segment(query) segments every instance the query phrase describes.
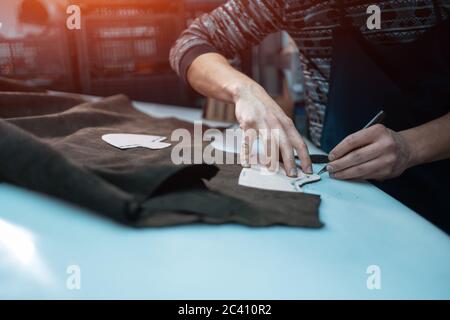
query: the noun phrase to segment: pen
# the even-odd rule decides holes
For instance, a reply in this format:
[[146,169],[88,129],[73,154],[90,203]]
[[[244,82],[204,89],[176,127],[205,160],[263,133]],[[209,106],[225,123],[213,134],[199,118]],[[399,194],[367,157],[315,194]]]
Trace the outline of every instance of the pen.
[[365,125],[363,129],[365,129],[372,126],[376,124],[382,123],[386,116],[386,113],[382,110],[373,118],[372,119],[368,124]]
[[[381,123],[385,118],[386,117],[386,113],[382,110],[381,111],[377,113],[377,115],[373,118],[365,125],[363,129],[365,129],[377,124]],[[323,173],[327,171],[327,165],[325,165],[318,173],[318,175],[321,175]]]

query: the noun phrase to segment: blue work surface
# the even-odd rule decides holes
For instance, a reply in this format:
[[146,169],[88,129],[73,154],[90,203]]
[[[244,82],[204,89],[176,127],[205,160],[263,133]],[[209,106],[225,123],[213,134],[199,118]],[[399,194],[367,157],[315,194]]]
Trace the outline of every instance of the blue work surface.
[[[108,299],[112,298],[141,299],[300,299],[319,298],[330,299],[353,298],[358,299],[423,298],[450,299],[450,237],[409,209],[368,183],[346,182],[333,180],[324,175],[323,180],[305,187],[305,192],[321,194],[320,218],[326,225],[321,229],[311,229],[284,227],[252,228],[235,225],[214,226],[196,225],[155,229],[135,229],[122,226],[81,209],[7,184],[0,184],[0,298]],[[367,268],[374,265],[379,267],[381,288],[369,290],[367,286]],[[79,290],[67,284],[74,274],[66,272],[74,265],[79,267]]]
[[[0,298],[79,298],[232,299],[363,298],[450,298],[450,238],[410,210],[370,185],[336,181],[326,178],[322,181],[305,188],[311,192],[320,192],[322,196],[320,215],[326,226],[320,230],[283,227],[257,229],[234,225],[218,226],[197,225],[157,229],[135,229],[124,227],[76,208],[6,184],[0,184]],[[381,271],[381,289],[368,290],[366,281],[369,276],[366,272],[369,265],[378,265]],[[80,266],[80,290],[69,290],[65,284],[69,276],[66,272],[70,265]]]

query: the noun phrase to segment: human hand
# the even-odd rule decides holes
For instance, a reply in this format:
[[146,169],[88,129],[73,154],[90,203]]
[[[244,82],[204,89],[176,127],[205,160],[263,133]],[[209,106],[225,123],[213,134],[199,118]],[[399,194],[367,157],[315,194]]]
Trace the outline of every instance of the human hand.
[[395,132],[378,123],[377,125],[362,130],[348,136],[331,151],[329,155],[330,162],[326,167],[332,178],[347,180],[352,179],[366,179],[383,180],[396,177],[403,173],[405,170],[411,166],[411,145],[401,132]]
[[[291,120],[271,97],[267,94],[263,88],[258,85],[251,86],[239,90],[235,102],[237,119],[243,132],[243,136],[241,150],[241,162],[244,167],[249,167],[253,143],[258,137],[262,137],[266,150],[266,155],[269,153],[278,157],[278,152],[280,152],[288,176],[296,177],[298,172],[296,168],[294,154],[293,150],[295,149],[301,161],[301,169],[306,173],[312,173],[312,165],[307,147]],[[269,157],[270,167],[273,168],[274,162],[272,157]],[[270,152],[266,149],[270,148]]]

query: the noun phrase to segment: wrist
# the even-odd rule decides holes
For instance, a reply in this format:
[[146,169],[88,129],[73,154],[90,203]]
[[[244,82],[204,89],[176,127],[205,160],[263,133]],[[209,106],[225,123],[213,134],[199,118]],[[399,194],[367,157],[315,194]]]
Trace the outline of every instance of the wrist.
[[405,148],[408,155],[407,167],[409,168],[420,164],[424,162],[423,157],[424,159],[423,153],[424,149],[414,130],[415,129],[410,129],[403,131],[399,132],[399,133],[403,140],[405,144]]
[[257,92],[261,90],[261,86],[252,80],[249,81],[245,79],[246,80],[238,81],[234,81],[230,83],[224,85],[224,90],[229,93],[231,97],[233,102],[236,103],[240,100],[246,97],[253,95]]

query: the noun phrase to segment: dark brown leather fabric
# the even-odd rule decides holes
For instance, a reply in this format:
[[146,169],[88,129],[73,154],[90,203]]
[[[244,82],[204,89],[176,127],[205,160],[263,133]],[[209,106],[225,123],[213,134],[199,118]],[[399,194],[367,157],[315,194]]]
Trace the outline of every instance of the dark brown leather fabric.
[[160,150],[151,150],[143,148],[120,150],[102,141],[101,136],[108,133],[131,133],[167,136],[169,141],[173,129],[182,128],[192,131],[194,125],[173,118],[159,119],[148,116],[136,110],[125,96],[120,95],[93,102],[84,102],[80,99],[33,93],[5,93],[0,93],[0,179],[17,185],[60,198],[129,225],[138,226],[162,226],[201,222],[214,224],[237,223],[253,226],[286,225],[308,227],[322,227],[318,214],[320,197],[315,195],[266,191],[238,186],[238,179],[241,168],[237,165],[174,165],[170,158],[172,147]]

